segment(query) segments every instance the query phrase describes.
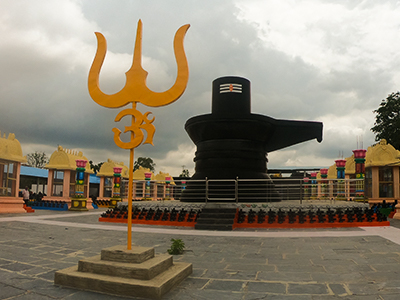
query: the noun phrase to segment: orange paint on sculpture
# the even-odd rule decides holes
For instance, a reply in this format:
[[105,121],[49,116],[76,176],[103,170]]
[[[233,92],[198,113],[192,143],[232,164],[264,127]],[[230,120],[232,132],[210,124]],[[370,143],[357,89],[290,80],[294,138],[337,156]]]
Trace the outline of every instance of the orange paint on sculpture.
[[91,68],[89,74],[88,82],[89,92],[93,100],[100,105],[110,108],[119,108],[131,102],[139,102],[147,106],[156,107],[167,105],[177,100],[182,95],[186,88],[189,74],[187,61],[183,45],[183,39],[190,25],[185,25],[177,30],[174,40],[174,49],[177,65],[177,77],[175,83],[169,90],[160,93],[152,91],[146,86],[146,80],[148,73],[142,67],[142,23],[139,19],[132,66],[126,73],[126,83],[123,89],[115,94],[109,95],[102,92],[99,86],[99,74],[106,55],[107,47],[106,40],[101,33],[96,32],[96,36],[98,41],[98,49]]

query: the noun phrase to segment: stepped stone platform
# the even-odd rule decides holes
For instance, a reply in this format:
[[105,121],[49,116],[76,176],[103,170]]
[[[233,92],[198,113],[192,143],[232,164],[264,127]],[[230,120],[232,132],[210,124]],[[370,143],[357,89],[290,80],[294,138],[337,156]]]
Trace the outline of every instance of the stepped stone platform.
[[161,254],[156,256],[154,248],[133,246],[131,250],[127,250],[125,246],[120,245],[101,250],[101,255],[80,260],[77,266],[70,267],[56,272],[54,282],[57,285],[98,292],[113,295],[118,295],[128,297],[140,297],[154,299],[159,299],[188,276],[192,273],[192,264],[183,262],[173,263],[173,259],[171,255]]
[[216,203],[207,203],[202,210],[197,220],[195,227],[195,229],[206,230],[215,230],[228,231],[232,230],[233,225],[237,210],[237,205],[233,203],[234,204]]

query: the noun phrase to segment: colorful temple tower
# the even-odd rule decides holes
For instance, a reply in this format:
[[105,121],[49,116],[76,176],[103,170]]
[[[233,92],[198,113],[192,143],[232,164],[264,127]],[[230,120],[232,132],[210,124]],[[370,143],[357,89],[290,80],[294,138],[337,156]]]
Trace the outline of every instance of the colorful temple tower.
[[318,197],[318,193],[317,176],[317,172],[313,172],[309,174],[311,175],[310,176],[311,184],[310,200],[316,200]]
[[[110,204],[112,207],[117,205],[118,202],[122,201],[123,195],[125,194],[125,190],[126,186],[122,182],[129,177],[128,171],[128,167],[122,162],[116,162],[110,159],[109,159],[101,165],[100,169],[96,175],[100,177],[99,196],[98,198],[104,200],[111,200]],[[119,170],[119,173],[114,172]]]
[[324,168],[320,170],[321,182],[320,184],[321,188],[321,194],[320,199],[323,200],[329,199],[328,198],[328,182],[327,178],[328,176],[328,169]]
[[[365,175],[365,158],[367,150],[361,149],[357,149],[359,150],[353,150],[354,156],[355,165],[356,179],[363,179],[365,178],[364,173]],[[360,180],[356,182],[356,193],[354,201],[355,200],[363,200],[365,199],[364,190],[364,180]]]
[[342,159],[338,159],[340,160],[335,160],[337,175],[337,195],[336,199],[339,200],[346,200],[345,189],[345,172],[346,160]]

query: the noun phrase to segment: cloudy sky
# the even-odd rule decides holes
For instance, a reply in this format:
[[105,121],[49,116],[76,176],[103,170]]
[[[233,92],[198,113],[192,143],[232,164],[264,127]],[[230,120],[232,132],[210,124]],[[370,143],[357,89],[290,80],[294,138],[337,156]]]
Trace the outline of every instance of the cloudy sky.
[[193,116],[211,112],[211,85],[213,80],[221,76],[234,75],[248,78],[252,84],[252,112],[280,119],[319,121],[324,123],[323,142],[319,143],[315,140],[270,153],[268,167],[330,166],[342,151],[347,158],[357,146],[357,139],[362,140],[364,149],[374,143],[374,135],[369,131],[374,123],[374,111],[388,94],[400,89],[400,1],[276,0],[245,1],[185,0],[178,1],[50,0],[0,0],[0,134],[15,133],[22,146],[24,155],[40,150],[51,156],[59,144],[65,148],[82,151],[89,160],[99,162],[111,159],[128,163],[129,151],[118,148],[114,143],[111,128],[116,127],[123,129],[124,124],[113,122],[120,109],[108,109],[98,105],[90,98],[87,88],[87,77],[97,46],[94,32],[100,32],[107,38],[108,52],[100,76],[101,89],[107,93],[116,93],[125,85],[125,72],[130,69],[138,19],[143,20],[143,66],[149,73],[147,84],[153,91],[165,91],[175,82],[176,66],[172,44],[175,31],[184,24],[191,24],[184,43],[189,65],[190,77],[186,91],[178,101],[166,107],[154,108],[137,105],[141,112],[152,111],[156,119],[154,145],[142,145],[135,150],[135,157],[144,156],[153,158],[157,170],[179,175],[184,165],[193,175],[195,147],[184,130],[185,121]]

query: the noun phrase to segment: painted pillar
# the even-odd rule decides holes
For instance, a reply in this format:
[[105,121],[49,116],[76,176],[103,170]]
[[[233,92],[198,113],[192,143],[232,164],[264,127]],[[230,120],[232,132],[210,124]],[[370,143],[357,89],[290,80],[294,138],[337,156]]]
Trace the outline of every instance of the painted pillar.
[[166,187],[165,192],[165,196],[164,200],[171,200],[170,193],[170,187],[171,177],[165,177],[165,181]]
[[87,211],[87,200],[85,197],[84,193],[85,173],[85,168],[87,161],[81,159],[77,159],[76,162],[77,167],[76,170],[75,196],[71,198],[71,206],[69,210],[78,211]]
[[328,195],[327,180],[328,169],[325,168],[320,170],[321,178],[321,200],[325,200],[328,199]]
[[399,167],[398,166],[394,166],[393,169],[393,195],[395,199],[399,199],[400,193],[399,184],[395,184],[395,183],[399,183],[400,181]]
[[310,199],[312,200],[316,200],[317,198],[317,183],[316,179],[317,175],[317,172],[313,172],[310,174],[311,182],[311,194]]
[[151,181],[150,183],[152,173],[150,172],[146,172],[144,173],[145,177],[145,195],[144,200],[151,200],[151,186],[150,188],[151,183]]
[[304,185],[304,190],[303,199],[305,200],[309,200],[310,198],[309,181],[311,180],[307,177],[305,177],[304,179],[303,177]]
[[379,167],[377,166],[375,166],[371,168],[372,174],[372,199],[377,200],[379,199]]
[[63,170],[63,184],[62,197],[65,198],[69,199],[70,197],[70,187],[71,171],[69,170]]
[[105,177],[101,176],[103,177],[100,177],[99,192],[99,197],[100,199],[104,197],[104,189],[105,181]]
[[48,171],[47,186],[47,194],[49,197],[53,196],[53,183],[54,171],[53,169],[49,169]]
[[120,167],[114,167],[113,170],[114,174],[113,175],[113,180],[114,184],[112,192],[112,196],[110,200],[110,207],[116,207],[119,201],[120,203],[122,200],[120,192],[121,182],[121,176],[122,168]]
[[366,150],[362,149],[357,149],[359,150],[353,150],[356,170],[355,171],[356,175],[356,179],[360,179],[356,181],[356,187],[355,196],[354,200],[361,200],[363,201],[365,199],[364,194],[364,188],[365,168],[365,162]]
[[20,179],[21,164],[20,162],[16,162],[15,164],[16,168],[16,180],[14,192],[14,197],[18,197],[19,195]]
[[346,200],[345,191],[345,170],[346,160],[340,159],[342,160],[337,160],[335,161],[337,173],[337,200]]
[[183,192],[186,188],[186,181],[181,181],[181,190],[180,194],[181,196]]

